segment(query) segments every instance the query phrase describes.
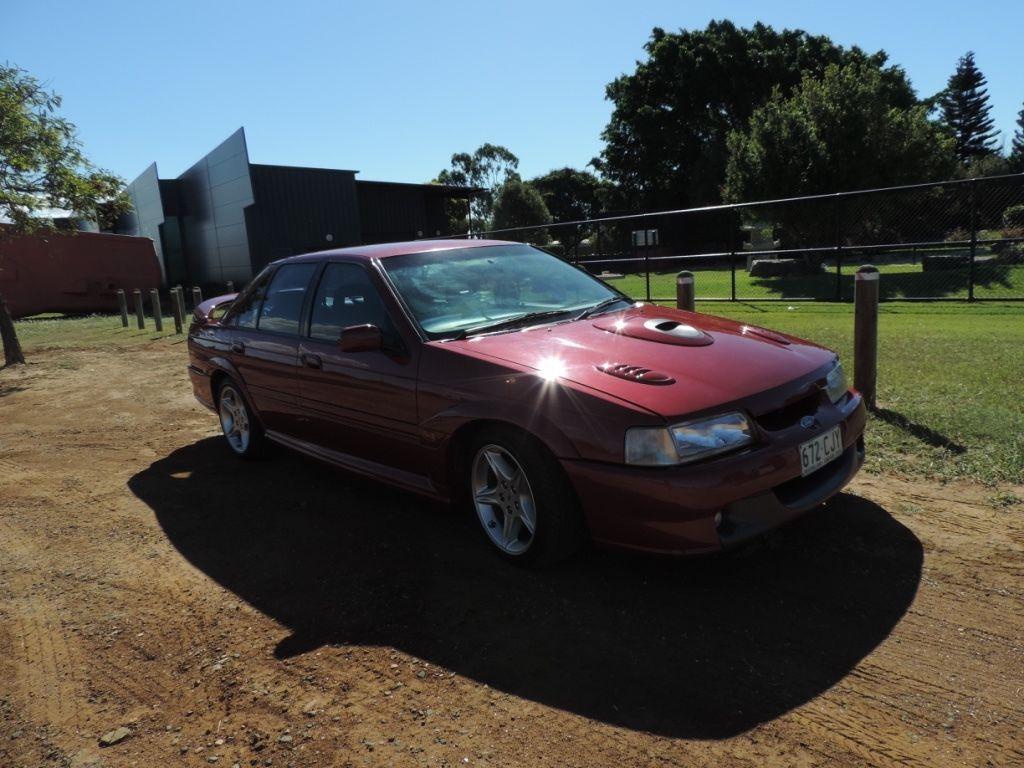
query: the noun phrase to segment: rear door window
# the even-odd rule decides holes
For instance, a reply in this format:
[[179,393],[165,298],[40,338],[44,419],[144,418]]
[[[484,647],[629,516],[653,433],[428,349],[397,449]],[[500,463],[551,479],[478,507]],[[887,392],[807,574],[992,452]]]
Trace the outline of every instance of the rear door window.
[[318,267],[316,263],[285,264],[277,269],[267,289],[258,318],[257,325],[258,329],[277,333],[298,334],[304,301],[310,282]]
[[227,323],[243,328],[255,328],[263,299],[265,295],[270,276],[269,272],[260,278],[240,304],[232,308],[232,314]]

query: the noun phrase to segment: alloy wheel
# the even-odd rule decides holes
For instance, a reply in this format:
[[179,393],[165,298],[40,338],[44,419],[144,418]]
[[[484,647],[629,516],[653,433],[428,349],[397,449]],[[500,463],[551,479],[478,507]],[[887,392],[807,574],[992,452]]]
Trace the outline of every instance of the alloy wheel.
[[523,555],[532,544],[536,530],[536,504],[530,484],[523,467],[509,451],[495,444],[482,446],[474,458],[471,477],[473,497],[476,511],[486,533],[493,543],[508,555]]

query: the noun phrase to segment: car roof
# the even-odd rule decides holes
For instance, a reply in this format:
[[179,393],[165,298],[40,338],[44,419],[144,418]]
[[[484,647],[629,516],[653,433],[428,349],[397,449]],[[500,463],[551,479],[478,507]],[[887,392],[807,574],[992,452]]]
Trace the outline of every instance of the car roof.
[[319,260],[336,256],[366,260],[386,258],[409,254],[500,245],[521,244],[507,241],[478,239],[437,239],[375,244],[333,249],[298,255],[278,260],[273,263],[289,263]]

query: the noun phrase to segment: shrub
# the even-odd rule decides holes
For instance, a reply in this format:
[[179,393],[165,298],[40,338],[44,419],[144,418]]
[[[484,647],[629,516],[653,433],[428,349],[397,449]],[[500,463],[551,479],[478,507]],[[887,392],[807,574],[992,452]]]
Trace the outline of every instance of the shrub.
[[[1003,224],[1006,229],[1024,229],[1024,204],[1018,204],[1006,208],[1003,213]],[[1012,237],[1015,235],[1003,234],[1007,237]]]

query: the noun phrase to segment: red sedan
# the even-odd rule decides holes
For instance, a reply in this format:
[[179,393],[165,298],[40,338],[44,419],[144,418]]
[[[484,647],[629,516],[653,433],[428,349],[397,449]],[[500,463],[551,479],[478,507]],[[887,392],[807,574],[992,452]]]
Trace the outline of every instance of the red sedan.
[[858,393],[848,388],[837,355],[815,344],[758,327],[634,301],[586,273],[543,251],[516,242],[452,240],[365,246],[293,257],[270,264],[243,293],[202,303],[189,332],[190,374],[196,398],[218,414],[230,450],[249,459],[271,441],[358,473],[473,510],[485,540],[506,558],[521,563],[564,558],[588,539],[600,544],[663,553],[708,553],[748,540],[817,506],[844,487],[863,463],[865,408]]

